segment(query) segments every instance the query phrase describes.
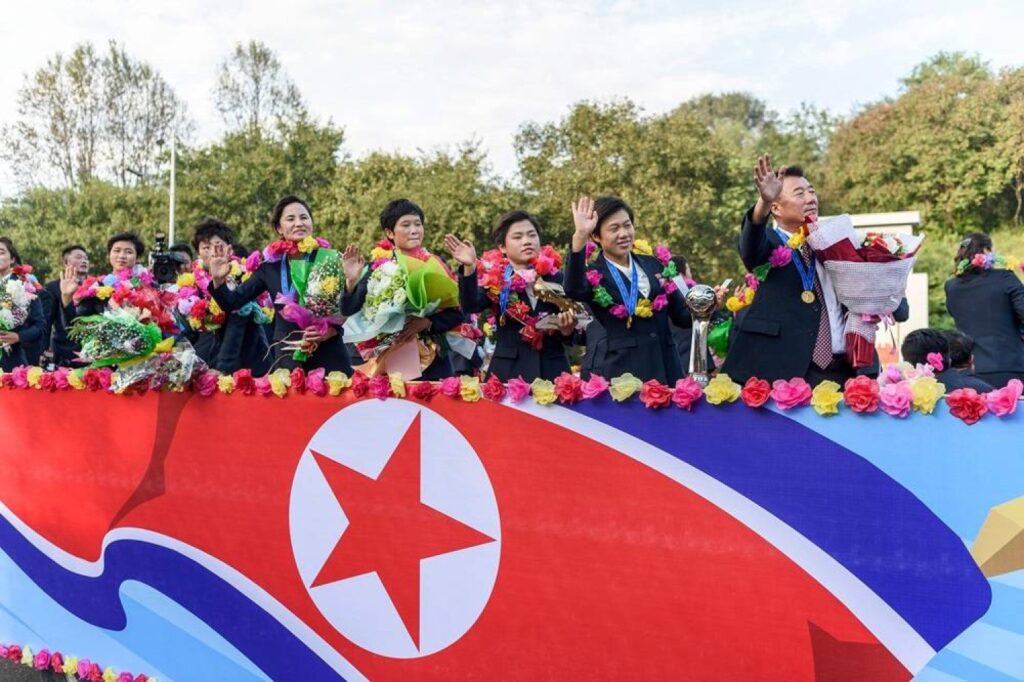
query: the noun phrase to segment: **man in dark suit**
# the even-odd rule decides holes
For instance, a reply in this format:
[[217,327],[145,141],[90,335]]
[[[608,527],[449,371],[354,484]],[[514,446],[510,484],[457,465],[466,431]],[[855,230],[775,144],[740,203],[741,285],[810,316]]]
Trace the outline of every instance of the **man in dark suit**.
[[[803,377],[812,386],[829,379],[841,384],[856,374],[845,356],[844,311],[836,296],[826,271],[805,242],[786,266],[771,269],[759,288],[752,305],[735,319],[731,348],[722,370],[741,384],[753,376],[770,381]],[[756,203],[743,217],[739,248],[741,258],[748,271],[769,262],[772,251],[802,229],[809,216],[818,214],[818,199],[814,188],[798,167],[774,169],[769,158],[762,155],[754,169],[754,179],[759,195]]]
[[[42,306],[46,331],[44,344],[55,366],[71,366],[76,353],[80,349],[79,345],[67,338],[64,307],[61,303],[61,282],[59,278],[46,284],[39,296]],[[66,276],[80,285],[89,274],[89,258],[84,246],[74,244],[64,248],[61,253],[61,257]]]

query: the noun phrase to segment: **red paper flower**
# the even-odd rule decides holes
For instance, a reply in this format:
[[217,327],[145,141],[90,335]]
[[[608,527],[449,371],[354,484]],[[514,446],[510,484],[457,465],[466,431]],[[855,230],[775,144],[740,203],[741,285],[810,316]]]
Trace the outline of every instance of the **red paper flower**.
[[768,381],[752,377],[746,381],[741,392],[740,397],[746,405],[752,408],[760,408],[766,403],[771,395],[772,388]]
[[235,386],[235,390],[241,392],[246,395],[252,395],[255,391],[255,382],[250,369],[239,369],[234,374]]
[[387,375],[382,374],[369,379],[369,396],[383,400],[387,398],[391,393],[390,379]]
[[437,387],[431,382],[423,381],[423,382],[412,383],[410,393],[414,398],[426,401],[428,401],[438,393]]
[[351,379],[351,389],[356,397],[361,398],[367,395],[369,388],[369,378],[362,372],[357,370],[353,375]]
[[576,402],[582,398],[583,392],[582,393],[583,383],[579,377],[564,371],[554,381],[554,386],[556,395],[559,401],[564,404],[571,404]]
[[880,390],[877,381],[867,376],[858,376],[846,381],[844,388],[843,397],[845,403],[852,411],[860,413],[873,413],[877,411],[879,402]]
[[950,413],[970,425],[980,420],[982,416],[988,412],[985,396],[970,388],[962,388],[953,391],[946,396],[946,400]]
[[659,409],[667,406],[672,402],[673,394],[672,389],[656,380],[653,379],[643,383],[640,393],[640,399],[647,408],[654,409]]
[[302,367],[296,367],[291,372],[290,377],[292,390],[300,394],[304,394],[306,390],[306,374]]
[[482,394],[485,398],[496,402],[502,400],[505,395],[506,390],[503,384],[493,373],[481,387]]

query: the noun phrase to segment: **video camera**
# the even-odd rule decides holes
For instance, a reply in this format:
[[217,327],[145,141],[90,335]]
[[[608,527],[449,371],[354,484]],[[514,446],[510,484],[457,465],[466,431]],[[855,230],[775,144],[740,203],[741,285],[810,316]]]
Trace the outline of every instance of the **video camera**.
[[150,270],[158,284],[172,284],[176,282],[182,265],[186,264],[185,258],[182,254],[167,250],[166,237],[161,231],[155,235],[155,245],[150,254]]

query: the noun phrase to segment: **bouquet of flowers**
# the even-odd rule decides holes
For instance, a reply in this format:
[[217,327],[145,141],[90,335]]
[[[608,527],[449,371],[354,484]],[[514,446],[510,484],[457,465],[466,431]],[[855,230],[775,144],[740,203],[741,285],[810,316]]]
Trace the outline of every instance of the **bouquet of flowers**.
[[[366,298],[362,309],[345,322],[345,338],[354,343],[362,358],[367,361],[376,360],[370,374],[381,367],[385,354],[394,349],[394,344],[406,325],[408,318],[424,318],[441,309],[458,307],[458,285],[444,265],[424,250],[420,256],[414,257],[391,251],[383,245],[378,245],[373,254]],[[455,351],[469,357],[475,349],[475,341],[455,332],[446,335],[446,340]],[[421,338],[420,349],[421,364],[432,360],[437,351],[430,340]],[[382,256],[381,251],[386,252],[392,257]]]
[[68,338],[81,344],[81,349],[78,353],[78,359],[92,367],[115,365],[152,354],[163,341],[163,334],[159,326],[151,320],[143,321],[142,309],[128,307],[110,309],[101,314],[78,318],[73,321],[68,332]]
[[854,369],[872,365],[877,324],[881,321],[891,323],[893,313],[905,294],[907,279],[912,269],[924,236],[920,235],[869,233],[865,239],[859,239],[848,214],[817,223],[813,218],[808,224],[807,242],[822,262],[831,279],[839,302],[848,309],[845,329],[847,356]]
[[[321,335],[326,333],[329,325],[337,325],[343,322],[340,303],[340,283],[344,280],[340,256],[336,250],[320,247],[312,263],[304,260],[287,261],[296,290],[293,295],[278,294],[276,303],[283,305],[280,315],[302,329],[313,328]],[[309,358],[309,352],[302,348],[302,340],[287,343],[293,351],[293,358],[301,363]]]
[[[212,280],[203,263],[197,260],[193,262],[192,272],[180,274],[175,284],[167,288],[178,297],[174,308],[183,317],[190,328],[197,331],[216,331],[227,321],[227,315],[211,296],[209,288]],[[257,324],[266,324],[272,320],[274,311],[270,295],[264,291],[255,301],[250,301],[236,311],[235,314],[252,317]],[[253,270],[249,269],[249,262],[233,257],[230,264],[231,269],[226,282],[227,286],[233,289],[253,275]],[[257,258],[256,267],[261,262]]]
[[[25,280],[15,277],[8,277],[0,287],[0,331],[11,331],[25,323],[28,317],[30,304],[35,297],[34,288]],[[0,346],[0,357],[2,357],[6,347]]]

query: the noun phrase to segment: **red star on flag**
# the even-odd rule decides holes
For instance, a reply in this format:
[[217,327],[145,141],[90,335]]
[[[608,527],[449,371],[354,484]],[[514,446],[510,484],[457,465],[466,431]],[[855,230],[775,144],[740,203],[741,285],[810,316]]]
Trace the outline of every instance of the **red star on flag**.
[[313,455],[323,475],[349,520],[349,524],[311,584],[315,587],[372,572],[377,573],[417,649],[420,643],[420,563],[423,559],[489,543],[494,539],[423,503],[420,498],[421,484],[421,418],[417,413],[377,479],[373,479],[343,465],[314,450]]

